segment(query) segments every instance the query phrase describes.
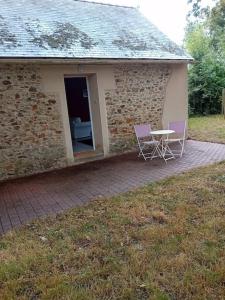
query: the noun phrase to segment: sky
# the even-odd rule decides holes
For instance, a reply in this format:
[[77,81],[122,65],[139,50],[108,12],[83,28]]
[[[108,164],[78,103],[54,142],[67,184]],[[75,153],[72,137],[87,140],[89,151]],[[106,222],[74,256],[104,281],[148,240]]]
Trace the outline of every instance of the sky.
[[[139,6],[142,13],[155,25],[171,39],[178,44],[182,45],[186,23],[186,16],[189,10],[189,7],[186,0],[91,0],[97,2],[108,3],[120,5],[133,6]],[[203,0],[203,5],[212,5],[213,0]]]

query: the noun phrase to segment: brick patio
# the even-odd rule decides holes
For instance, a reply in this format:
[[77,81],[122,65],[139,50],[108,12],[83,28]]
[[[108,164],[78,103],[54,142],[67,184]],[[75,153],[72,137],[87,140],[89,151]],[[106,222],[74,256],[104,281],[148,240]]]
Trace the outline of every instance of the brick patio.
[[134,153],[126,154],[103,160],[72,167],[65,169],[52,172],[6,182],[0,184],[0,234],[26,223],[36,218],[61,212],[67,209],[84,204],[98,197],[107,197],[128,191],[145,184],[151,182],[197,167],[225,160],[225,145],[193,141],[186,141],[186,152],[183,157],[175,160],[168,161],[167,166],[162,160],[144,161]]

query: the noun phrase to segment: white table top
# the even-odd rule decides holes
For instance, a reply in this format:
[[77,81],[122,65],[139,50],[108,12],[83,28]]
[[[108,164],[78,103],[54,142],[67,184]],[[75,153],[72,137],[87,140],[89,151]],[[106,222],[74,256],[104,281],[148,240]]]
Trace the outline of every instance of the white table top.
[[171,134],[176,132],[173,130],[154,130],[156,131],[151,131],[150,134],[155,135],[166,135]]

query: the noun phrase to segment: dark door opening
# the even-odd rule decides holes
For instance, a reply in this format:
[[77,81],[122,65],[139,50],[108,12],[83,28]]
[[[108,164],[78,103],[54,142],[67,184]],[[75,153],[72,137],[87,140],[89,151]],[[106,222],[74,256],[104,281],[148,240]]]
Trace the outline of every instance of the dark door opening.
[[92,124],[90,112],[89,102],[89,98],[87,85],[87,81],[85,77],[69,77],[64,79],[65,83],[66,96],[67,100],[68,110],[70,125],[72,142],[73,146],[73,151],[76,152],[90,151],[94,149],[93,140]]

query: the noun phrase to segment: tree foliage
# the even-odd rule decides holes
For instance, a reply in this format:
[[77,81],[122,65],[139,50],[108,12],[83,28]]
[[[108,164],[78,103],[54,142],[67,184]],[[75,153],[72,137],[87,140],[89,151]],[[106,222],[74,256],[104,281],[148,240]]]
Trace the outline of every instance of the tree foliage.
[[210,9],[210,7],[208,6],[202,6],[202,1],[200,0],[188,0],[188,4],[190,4],[192,6],[191,9],[188,14],[188,18],[192,16],[196,18],[202,18],[202,20],[205,16],[209,15]]
[[208,19],[208,22],[210,33],[212,40],[212,46],[217,50],[218,50],[220,55],[225,56],[225,0],[220,0],[217,5],[213,8],[210,15]]
[[186,30],[185,43],[186,48],[191,54],[195,60],[195,62],[189,69],[189,105],[191,114],[210,114],[219,113],[221,110],[221,101],[222,89],[225,88],[225,0],[219,0],[211,10],[209,7],[203,8],[200,0],[188,0],[192,5],[192,10],[188,17],[188,25]]

